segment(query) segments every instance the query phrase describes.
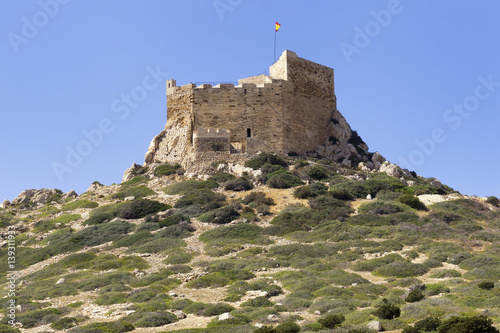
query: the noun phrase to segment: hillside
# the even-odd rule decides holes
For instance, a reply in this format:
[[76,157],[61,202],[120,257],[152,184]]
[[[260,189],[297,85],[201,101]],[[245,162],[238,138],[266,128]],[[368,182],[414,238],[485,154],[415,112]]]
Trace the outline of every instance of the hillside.
[[[186,174],[180,165],[161,164],[150,173],[133,175],[129,181],[108,186],[95,182],[81,195],[53,190],[32,190],[0,209],[2,244],[0,255],[2,271],[16,271],[14,283],[1,290],[2,303],[0,332],[49,332],[66,330],[74,332],[299,332],[374,332],[381,330],[405,333],[435,331],[440,324],[439,332],[458,332],[457,328],[478,324],[500,326],[500,203],[496,197],[480,198],[463,195],[434,179],[426,179],[384,163],[385,170],[396,177],[365,168],[352,168],[319,158],[281,157],[270,154],[262,154],[241,166],[214,164],[212,172],[202,175]],[[16,329],[9,325],[9,313],[15,313]],[[472,332],[499,332],[491,327]],[[9,257],[15,257],[15,265],[8,268]],[[9,237],[14,229],[15,241]]]

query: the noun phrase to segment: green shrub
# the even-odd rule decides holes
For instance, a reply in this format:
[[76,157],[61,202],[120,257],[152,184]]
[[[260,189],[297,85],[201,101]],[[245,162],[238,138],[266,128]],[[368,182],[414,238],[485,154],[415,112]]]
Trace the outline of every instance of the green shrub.
[[332,197],[340,200],[349,201],[354,200],[354,198],[349,192],[349,191],[343,188],[332,188],[329,193]]
[[404,300],[409,303],[417,302],[422,300],[423,298],[424,300],[424,296],[421,290],[415,289],[413,290],[411,290],[408,295]]
[[201,215],[198,218],[199,221],[220,224],[226,224],[234,220],[240,216],[240,215],[233,206],[226,206],[208,212]]
[[117,215],[122,218],[129,219],[138,219],[150,214],[154,214],[160,211],[164,211],[172,207],[170,206],[156,201],[145,199],[139,199],[126,203],[121,206]]
[[112,213],[108,212],[104,212],[102,213],[92,214],[88,219],[84,221],[83,225],[95,225],[100,224],[111,220],[115,217],[114,216]]
[[420,200],[420,199],[410,194],[403,194],[397,198],[398,201],[411,207],[418,210],[427,210],[427,207]]
[[111,197],[114,199],[122,199],[122,200],[127,197],[135,197],[135,200],[136,199],[156,194],[156,192],[144,185],[139,185],[141,186],[131,187],[127,187],[112,195]]
[[364,204],[359,207],[359,212],[367,214],[377,214],[382,215],[393,214],[406,211],[408,209],[402,205],[394,202],[386,202],[377,200],[375,201]]
[[296,333],[300,332],[301,329],[300,326],[295,323],[291,322],[286,322],[276,326],[276,328],[275,328],[277,333]]
[[324,167],[320,165],[314,165],[307,172],[310,178],[317,180],[323,180],[328,178],[330,174],[329,170],[328,170]]
[[215,181],[220,184],[224,183],[228,181],[236,178],[235,176],[229,173],[219,171],[211,176],[208,180]]
[[483,315],[478,316],[470,317],[452,317],[445,320],[442,323],[438,328],[438,333],[467,333],[471,332],[478,333],[497,333],[500,331],[492,326],[492,320]]
[[378,305],[373,314],[381,319],[393,319],[400,316],[401,312],[400,308],[397,306],[389,303],[387,299],[384,298],[382,301],[382,304]]
[[124,321],[120,320],[113,322],[100,322],[94,323],[80,327],[74,328],[68,331],[71,333],[117,333],[128,332],[134,330],[135,328],[131,323]]
[[156,327],[166,325],[177,321],[177,317],[173,314],[169,312],[163,311],[157,312],[149,312],[139,313],[140,317],[138,320],[132,321],[135,326],[140,327]]
[[255,170],[260,169],[264,164],[268,163],[272,165],[279,165],[283,167],[287,167],[287,164],[285,160],[284,160],[280,157],[271,153],[261,153],[258,157],[248,160],[245,164],[246,167],[249,167],[254,169]]
[[267,228],[267,233],[274,235],[284,235],[284,234],[296,231],[308,231],[314,226],[318,225],[324,218],[317,212],[309,208],[298,205],[289,205],[284,209],[275,217],[270,222],[273,226]]
[[274,200],[271,198],[265,196],[267,195],[263,192],[251,192],[242,199],[242,203],[247,205],[254,204],[257,206],[263,204],[271,206],[271,205],[275,205]]
[[240,305],[243,307],[270,307],[274,305],[274,304],[265,297],[255,297],[257,298],[250,299]]
[[127,187],[131,187],[139,184],[148,182],[150,180],[144,176],[135,176],[135,177],[127,181],[120,184],[120,185],[122,188]]
[[75,200],[66,204],[62,205],[62,210],[65,211],[72,210],[80,208],[93,208],[98,207],[98,203],[88,200],[82,199],[78,199],[80,200]]
[[318,323],[319,323],[325,327],[331,329],[341,325],[345,320],[345,316],[338,314],[331,314],[319,319],[318,318]]
[[174,225],[175,225],[183,221],[188,222],[190,222],[190,218],[179,213],[174,213],[174,214],[158,222],[158,226],[162,228],[164,227],[168,227]]
[[216,316],[224,313],[233,311],[234,307],[226,303],[196,303],[192,303],[184,307],[183,312],[195,314],[199,316],[205,316],[207,317]]
[[493,196],[489,196],[488,198],[487,196],[486,203],[487,203],[492,205],[496,207],[499,207],[500,205],[500,201],[497,197]]
[[180,164],[176,163],[174,165],[166,163],[167,164],[162,164],[157,166],[154,171],[154,175],[158,177],[162,176],[166,176],[174,174],[181,166]]
[[[30,311],[20,314],[16,315],[16,322],[23,324],[23,328],[30,328],[54,322],[59,320],[62,313],[62,311],[58,309],[54,308],[45,308],[47,309],[42,309]],[[9,317],[4,317],[0,323],[3,324],[7,324]]]
[[235,225],[219,227],[205,232],[199,236],[199,240],[207,244],[216,245],[224,245],[233,243],[242,244],[268,244],[270,241],[262,236],[263,228],[255,225],[243,223]]
[[478,286],[480,289],[489,290],[493,289],[495,284],[491,281],[483,281],[478,284]]
[[[51,323],[50,327],[57,330],[65,330],[75,326],[77,321],[77,318],[71,317],[64,317],[59,320]],[[1,329],[0,332],[3,332]]]
[[199,206],[206,210],[210,210],[218,208],[222,205],[226,198],[223,194],[215,193],[208,189],[203,189],[192,192],[186,194],[177,201],[174,206],[176,208],[181,208],[193,205]]
[[269,178],[266,183],[269,187],[276,188],[289,188],[298,186],[303,185],[303,183],[298,176],[288,172],[285,173],[277,174]]
[[419,276],[425,274],[429,269],[423,265],[419,264],[415,264],[410,262],[404,261],[395,261],[391,263],[380,267],[373,271],[373,275],[386,276],[391,276],[400,278],[404,277]]
[[232,283],[239,280],[248,280],[255,277],[254,273],[244,270],[228,270],[226,271],[216,272],[201,276],[194,280],[189,281],[185,286],[189,288],[195,288],[222,287]]
[[416,322],[414,326],[414,328],[422,331],[436,331],[441,324],[441,320],[439,318],[431,316]]
[[127,295],[123,293],[119,292],[110,292],[103,295],[102,295],[96,299],[95,303],[99,305],[109,305],[113,304],[126,303],[127,301]]
[[225,190],[236,191],[245,191],[250,190],[253,188],[253,184],[251,180],[246,177],[237,177],[239,178],[231,179],[224,183],[224,188]]
[[[6,324],[0,324],[0,332],[3,333],[19,333],[22,332],[18,329],[13,327],[13,326]],[[2,226],[0,226],[0,227],[4,227]]]
[[322,195],[327,193],[327,188],[324,184],[320,183],[313,183],[313,184],[302,186],[295,189],[293,195],[297,198],[302,199],[306,199],[311,197],[315,197],[319,195]]
[[443,278],[448,278],[459,277],[463,275],[459,272],[455,270],[436,270],[429,276],[432,278],[440,279]]

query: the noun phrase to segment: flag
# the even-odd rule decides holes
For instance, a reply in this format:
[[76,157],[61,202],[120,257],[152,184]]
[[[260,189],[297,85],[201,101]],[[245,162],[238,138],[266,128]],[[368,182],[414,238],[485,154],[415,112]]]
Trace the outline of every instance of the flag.
[[281,26],[278,22],[275,22],[275,31],[277,32]]

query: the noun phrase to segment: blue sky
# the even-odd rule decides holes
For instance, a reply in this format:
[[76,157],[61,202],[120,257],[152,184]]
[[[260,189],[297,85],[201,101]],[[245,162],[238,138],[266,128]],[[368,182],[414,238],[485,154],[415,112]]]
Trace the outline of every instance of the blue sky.
[[282,25],[277,37],[277,54],[288,48],[302,57],[334,68],[338,108],[373,151],[378,151],[392,162],[409,168],[426,177],[434,177],[465,194],[485,196],[500,195],[500,180],[497,169],[500,159],[498,152],[500,113],[499,1],[361,0],[296,1],[292,0],[106,0],[67,0],[13,1],[1,0],[0,5],[0,115],[0,200],[14,198],[26,188],[59,188],[65,192],[74,189],[80,194],[95,180],[105,184],[120,183],[123,171],[135,162],[142,165],[150,140],[164,128],[166,120],[165,79],[174,78],[180,84],[207,81],[231,81],[265,72],[273,60],[274,20]]

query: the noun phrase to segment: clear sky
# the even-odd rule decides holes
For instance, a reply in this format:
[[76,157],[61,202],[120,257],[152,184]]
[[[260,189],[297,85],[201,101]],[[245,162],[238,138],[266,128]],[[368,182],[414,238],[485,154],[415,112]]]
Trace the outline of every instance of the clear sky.
[[151,139],[164,128],[166,120],[165,79],[174,77],[177,83],[231,81],[265,72],[273,60],[274,20],[282,24],[277,36],[277,54],[288,48],[302,57],[334,68],[338,108],[373,151],[378,151],[389,160],[427,177],[434,177],[465,194],[485,196],[500,195],[499,158],[500,92],[500,3],[496,0],[471,1],[457,0],[316,0],[312,1],[280,0],[28,0],[18,1],[0,0],[0,200],[13,198],[27,188],[58,188],[66,192],[73,189],[82,194],[95,179],[107,185],[120,182],[124,171],[134,163],[142,164]]

